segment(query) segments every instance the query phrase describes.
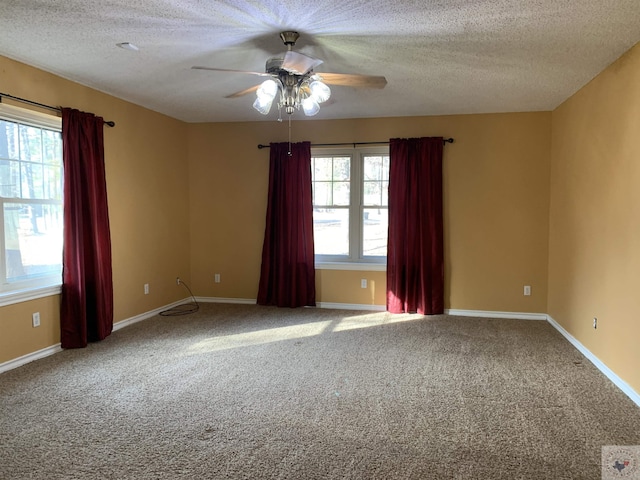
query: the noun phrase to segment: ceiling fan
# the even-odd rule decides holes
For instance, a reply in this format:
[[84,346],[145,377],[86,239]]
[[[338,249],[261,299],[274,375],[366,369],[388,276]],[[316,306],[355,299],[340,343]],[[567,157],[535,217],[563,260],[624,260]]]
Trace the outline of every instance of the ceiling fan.
[[285,112],[289,115],[302,108],[305,115],[310,116],[317,114],[319,110],[319,104],[329,99],[331,92],[327,85],[345,86],[363,88],[384,88],[387,82],[385,76],[376,76],[353,74],[323,73],[315,73],[314,69],[324,62],[320,59],[301,53],[293,51],[293,47],[299,37],[299,33],[294,31],[285,31],[280,33],[280,37],[288,49],[283,56],[271,58],[266,61],[265,73],[200,66],[193,66],[194,69],[247,74],[269,78],[263,83],[229,95],[225,98],[234,98],[255,92],[257,97],[253,105],[256,110],[265,115],[269,113],[272,104],[279,91],[280,95],[277,105],[280,112],[283,107]]

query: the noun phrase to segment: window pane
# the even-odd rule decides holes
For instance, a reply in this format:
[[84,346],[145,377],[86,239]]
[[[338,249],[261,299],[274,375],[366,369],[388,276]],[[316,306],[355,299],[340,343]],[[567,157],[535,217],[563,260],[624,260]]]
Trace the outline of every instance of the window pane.
[[365,181],[364,184],[363,204],[367,206],[382,205],[382,187],[380,182]]
[[350,157],[334,157],[333,160],[333,181],[348,181],[350,178]]
[[19,176],[19,163],[16,161],[0,160],[0,196],[7,198],[16,198],[20,196]]
[[385,208],[365,208],[363,211],[363,256],[377,256],[384,257],[387,253],[388,215],[388,210]]
[[315,255],[349,255],[349,212],[347,208],[322,209],[314,208],[313,216],[314,224],[314,233]]
[[313,177],[313,181],[326,180],[332,180],[332,158],[316,157],[318,158],[314,158]]
[[313,157],[313,200],[314,206],[348,206],[350,203],[350,157]]
[[348,206],[350,202],[350,186],[349,182],[335,182],[333,185],[333,205]]
[[331,205],[332,203],[332,190],[331,192],[332,182],[313,182],[312,186],[313,188],[313,204],[322,206]]
[[389,155],[383,155],[375,156],[369,155],[364,157],[363,202],[363,206],[388,206],[388,187],[389,165]]
[[6,278],[9,282],[28,279],[61,272],[62,248],[62,205],[44,205],[5,203],[3,208],[4,218],[5,251],[6,267]]
[[382,180],[382,176],[383,156],[364,156],[364,180]]
[[42,162],[42,146],[41,129],[25,125],[19,125],[20,147],[21,159],[27,161],[38,162]]
[[63,184],[62,177],[62,167],[46,166],[44,168],[44,198],[54,200],[62,200],[62,188]]
[[43,167],[41,164],[27,163],[22,163],[21,174],[21,181],[22,185],[21,194],[21,198],[40,199],[44,197],[43,180]]
[[7,159],[18,159],[18,125],[14,123],[0,120],[0,158]]
[[43,140],[44,162],[53,165],[62,166],[62,145],[61,134],[58,132],[47,130],[43,130]]

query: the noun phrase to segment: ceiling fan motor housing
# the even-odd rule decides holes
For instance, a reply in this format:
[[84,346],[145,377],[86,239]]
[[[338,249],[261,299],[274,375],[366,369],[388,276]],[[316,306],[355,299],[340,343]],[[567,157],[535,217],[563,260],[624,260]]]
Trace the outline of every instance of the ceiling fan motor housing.
[[284,61],[284,58],[280,57],[274,57],[267,60],[265,68],[266,73],[275,74],[277,75],[280,71],[282,69],[282,65]]
[[294,31],[285,31],[280,33],[280,37],[285,45],[289,46],[290,47],[294,45],[299,37],[300,36],[298,32]]

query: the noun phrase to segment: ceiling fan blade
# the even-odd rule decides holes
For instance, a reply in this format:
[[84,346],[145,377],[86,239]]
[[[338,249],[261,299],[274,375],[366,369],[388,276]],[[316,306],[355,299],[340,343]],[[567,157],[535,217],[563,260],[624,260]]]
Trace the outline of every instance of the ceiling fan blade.
[[232,73],[238,73],[255,75],[260,76],[272,76],[271,74],[262,72],[256,72],[240,70],[226,69],[210,67],[200,66],[193,66],[190,68],[201,70],[216,71]]
[[303,75],[324,62],[321,60],[307,55],[292,51],[286,51],[281,68],[295,74]]
[[347,74],[327,73],[321,72],[323,73],[316,73],[326,84],[333,85],[368,88],[375,88],[380,89],[384,88],[387,83],[385,76],[374,76],[354,74]]
[[244,90],[225,96],[225,98],[235,98],[240,97],[254,92],[261,86],[259,85],[255,85],[257,86],[250,87]]

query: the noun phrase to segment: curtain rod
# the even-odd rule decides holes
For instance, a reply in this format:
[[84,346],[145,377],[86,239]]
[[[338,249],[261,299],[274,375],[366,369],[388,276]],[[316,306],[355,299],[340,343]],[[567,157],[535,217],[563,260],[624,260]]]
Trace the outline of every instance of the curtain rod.
[[[33,101],[11,95],[3,93],[0,93],[0,104],[3,96],[13,100],[42,108],[51,110],[60,113],[62,108],[58,107],[55,107]],[[105,124],[111,127],[115,126],[115,121],[104,121],[104,125]]]
[[[315,144],[311,144],[311,147],[320,147],[343,146],[353,146],[354,148],[358,145],[388,145],[390,141],[381,141],[379,142],[357,142],[335,143]],[[454,138],[446,138],[442,140],[444,144],[449,143],[454,143]],[[257,148],[260,149],[266,148],[270,148],[270,145],[258,144]]]

